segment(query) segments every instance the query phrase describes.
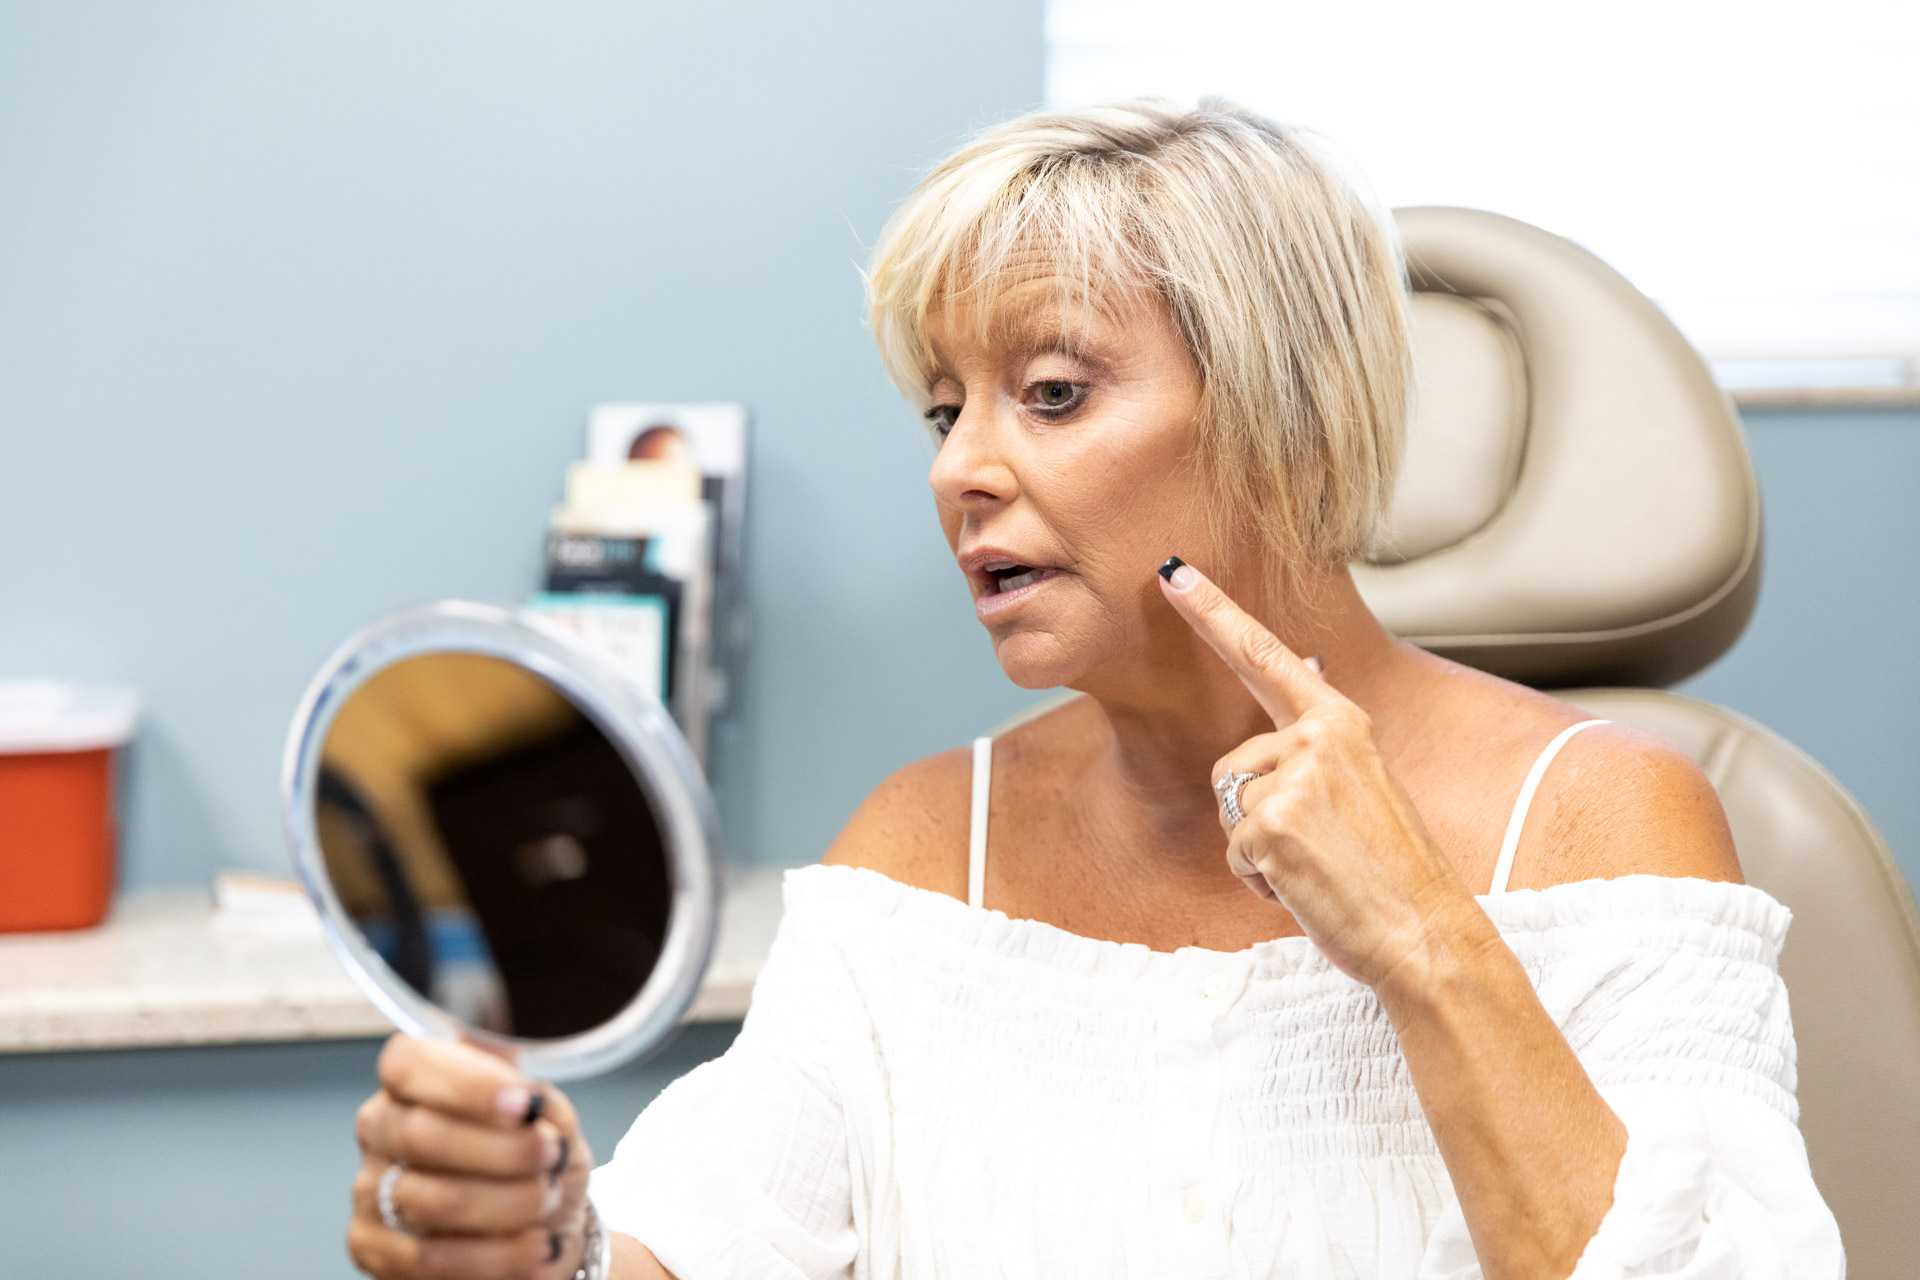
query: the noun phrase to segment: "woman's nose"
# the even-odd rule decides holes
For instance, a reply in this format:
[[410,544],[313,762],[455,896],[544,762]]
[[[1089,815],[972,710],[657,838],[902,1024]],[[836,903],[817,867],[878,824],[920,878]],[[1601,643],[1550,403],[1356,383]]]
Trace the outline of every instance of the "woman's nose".
[[941,443],[928,477],[938,503],[962,510],[974,510],[1006,503],[1017,489],[1012,468],[996,444],[997,433],[988,414],[962,411]]

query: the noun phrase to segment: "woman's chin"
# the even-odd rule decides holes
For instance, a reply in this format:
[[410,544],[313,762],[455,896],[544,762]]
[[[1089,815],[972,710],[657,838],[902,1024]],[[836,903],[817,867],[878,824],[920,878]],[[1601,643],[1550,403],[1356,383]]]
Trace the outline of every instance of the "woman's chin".
[[1076,682],[1087,668],[1086,649],[1082,646],[1068,643],[1055,634],[1039,632],[1017,632],[994,640],[995,654],[1009,680],[1018,687],[1037,690],[1064,687]]

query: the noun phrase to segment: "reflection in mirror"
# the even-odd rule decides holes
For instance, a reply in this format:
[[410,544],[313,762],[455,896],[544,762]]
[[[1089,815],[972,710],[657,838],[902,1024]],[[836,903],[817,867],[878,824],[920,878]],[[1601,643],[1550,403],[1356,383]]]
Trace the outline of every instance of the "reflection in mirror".
[[485,654],[443,651],[406,658],[381,670],[352,691],[330,724],[321,752],[315,820],[327,872],[341,904],[371,946],[405,983],[461,1022],[478,1029],[535,1040],[577,1035],[611,1019],[638,994],[659,957],[673,893],[658,820],[626,760],[604,732],[551,685],[514,662]]

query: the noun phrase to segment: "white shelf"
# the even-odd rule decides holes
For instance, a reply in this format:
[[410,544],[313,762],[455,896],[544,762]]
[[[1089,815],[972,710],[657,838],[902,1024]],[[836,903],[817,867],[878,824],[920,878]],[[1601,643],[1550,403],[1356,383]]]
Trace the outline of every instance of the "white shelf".
[[[361,994],[316,932],[284,937],[236,936],[215,931],[212,894],[193,892],[149,892],[124,895],[107,923],[95,929],[68,933],[0,934],[0,1053],[382,1037],[391,1025]],[[781,915],[780,868],[732,868],[716,952],[687,1021],[728,1021],[742,1017]]]

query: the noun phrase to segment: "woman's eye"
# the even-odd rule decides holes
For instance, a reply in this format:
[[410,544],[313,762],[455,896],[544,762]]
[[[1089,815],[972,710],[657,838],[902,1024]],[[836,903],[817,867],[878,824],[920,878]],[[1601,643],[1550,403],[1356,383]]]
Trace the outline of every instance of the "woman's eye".
[[943,439],[950,433],[956,423],[960,410],[959,406],[937,405],[926,411],[925,418],[938,438]]
[[1060,413],[1075,407],[1084,395],[1084,388],[1072,382],[1063,380],[1046,380],[1034,384],[1031,393],[1036,407],[1048,413]]

